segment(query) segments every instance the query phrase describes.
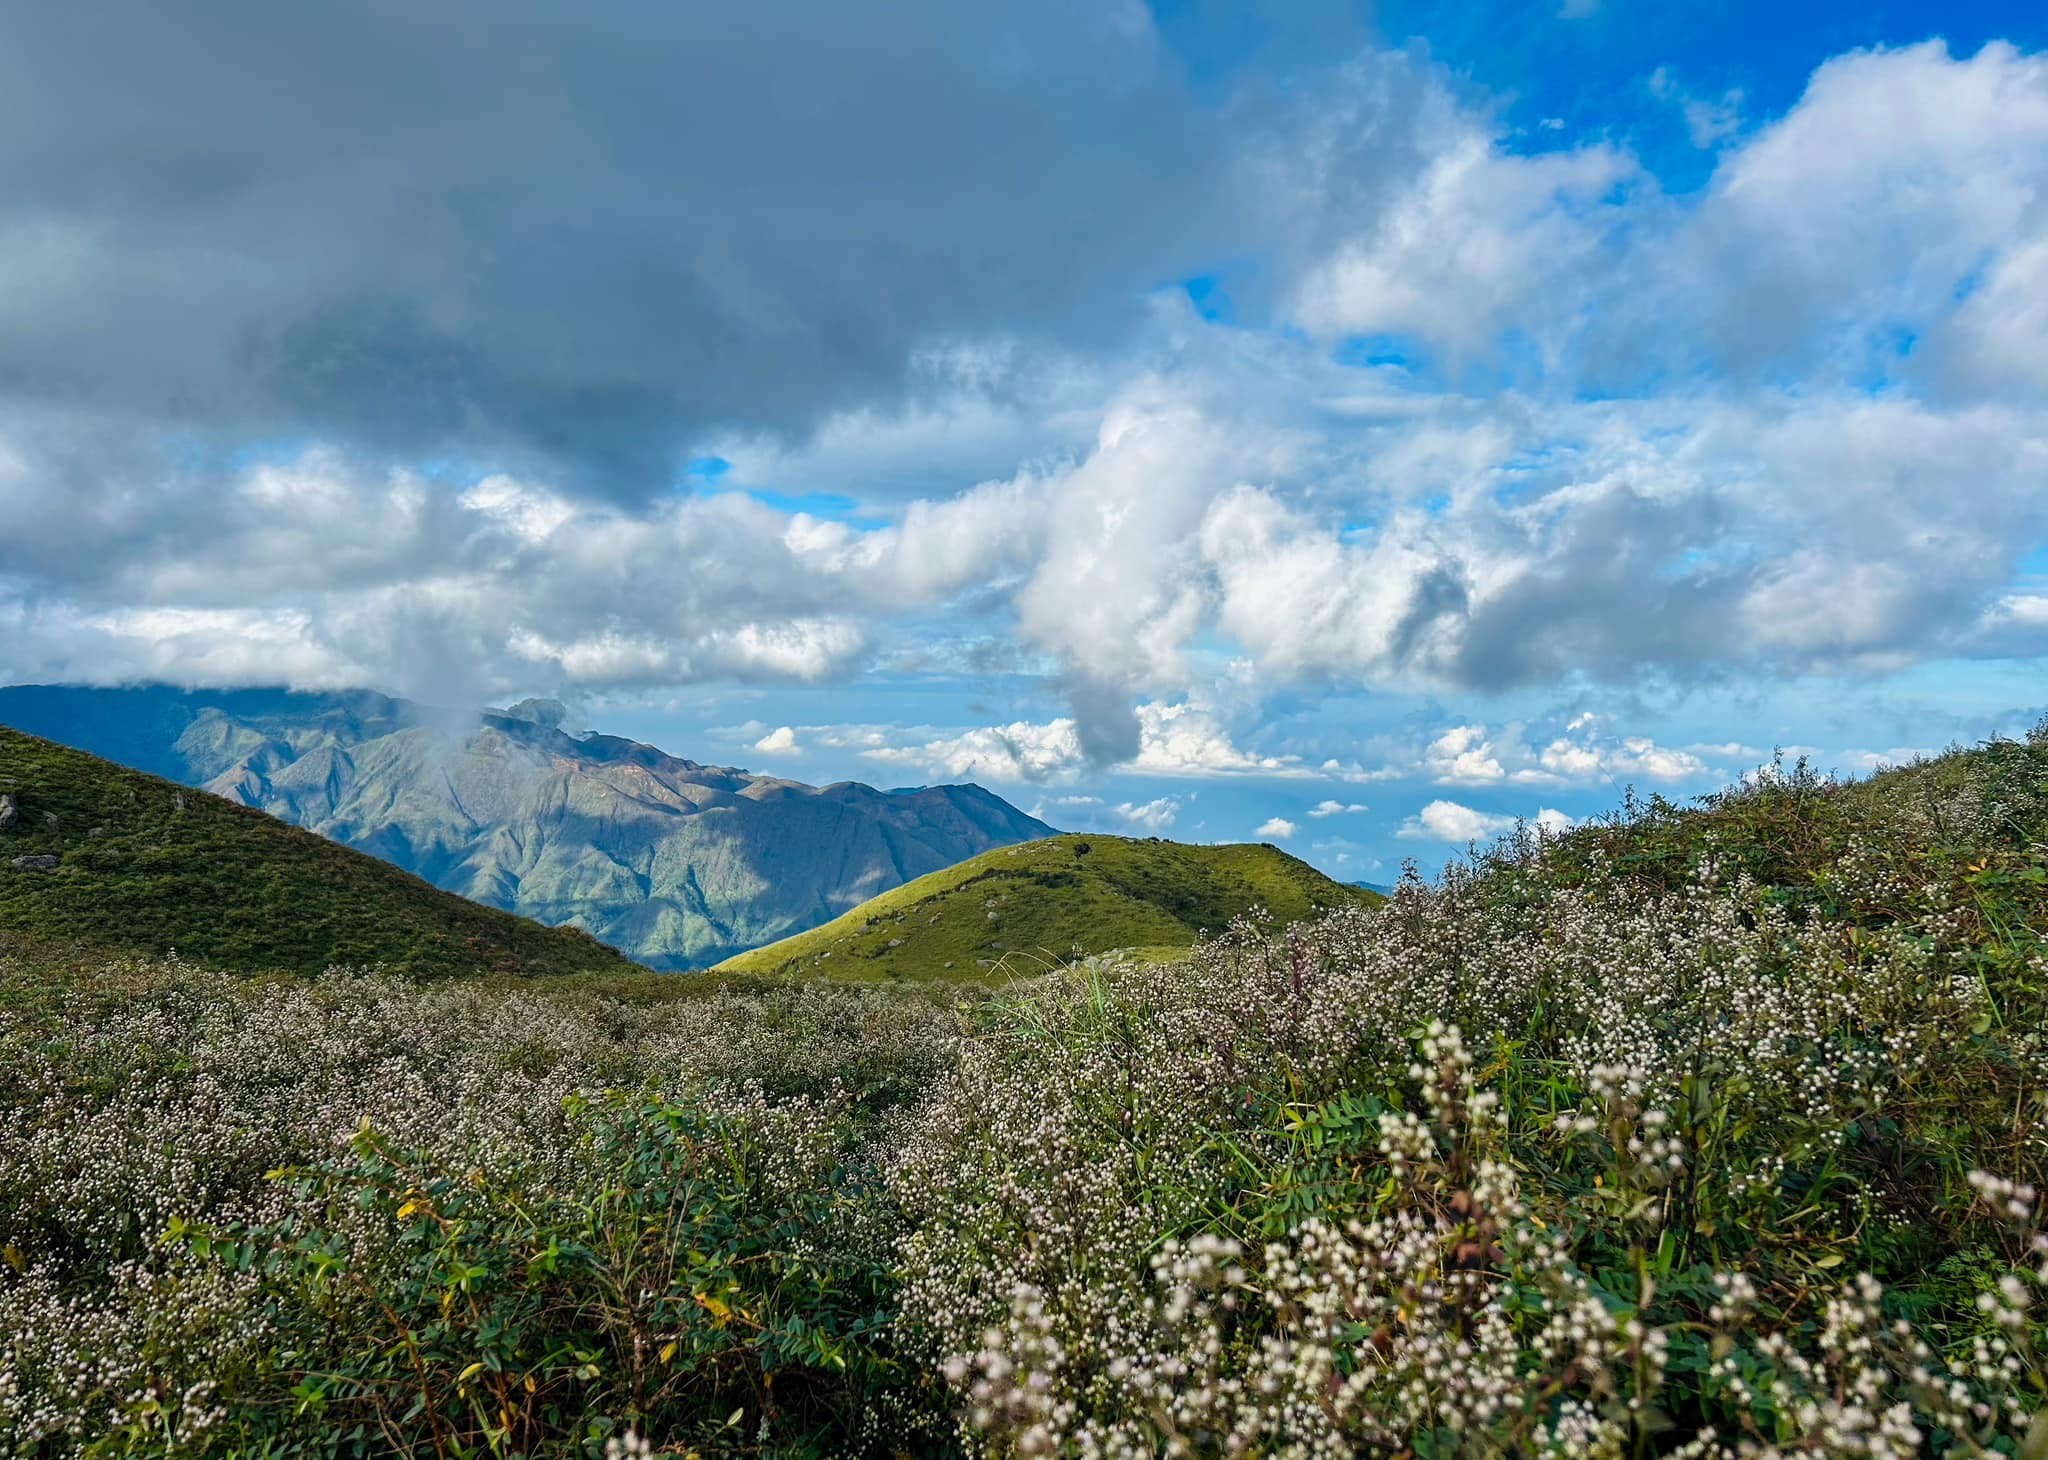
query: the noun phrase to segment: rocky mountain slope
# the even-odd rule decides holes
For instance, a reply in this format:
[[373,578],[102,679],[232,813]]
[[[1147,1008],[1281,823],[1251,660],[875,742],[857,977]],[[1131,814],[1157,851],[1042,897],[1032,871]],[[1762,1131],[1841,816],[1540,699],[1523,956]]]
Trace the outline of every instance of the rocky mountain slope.
[[1258,908],[1282,925],[1338,907],[1382,901],[1378,894],[1334,881],[1309,865],[1267,844],[1196,846],[1151,839],[1069,835],[986,853],[883,894],[822,926],[733,958],[720,966],[726,972],[768,975],[798,973],[845,978],[985,979],[1032,973],[1076,957],[1119,949],[1183,950]]
[[548,927],[448,894],[407,873],[275,819],[61,745],[0,727],[0,929],[11,935],[155,956],[176,952],[234,971],[317,973],[333,965],[380,966],[418,974],[633,972],[628,960],[578,930]]
[[382,858],[445,889],[553,925],[574,924],[656,969],[694,969],[828,921],[876,894],[995,847],[1050,835],[1052,829],[975,785],[884,791],[851,782],[819,787],[676,758],[648,745],[603,735],[570,736],[557,728],[558,711],[538,703],[461,719],[377,694],[21,687],[0,690],[0,722],[205,789]]

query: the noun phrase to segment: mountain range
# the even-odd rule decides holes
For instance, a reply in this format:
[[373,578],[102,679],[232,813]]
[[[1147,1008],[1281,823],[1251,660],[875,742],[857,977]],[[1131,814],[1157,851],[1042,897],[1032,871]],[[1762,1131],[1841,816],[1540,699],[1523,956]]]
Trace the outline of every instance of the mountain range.
[[394,864],[445,890],[546,923],[579,927],[654,969],[691,970],[827,922],[872,896],[996,847],[1053,835],[1053,829],[976,785],[881,790],[849,781],[822,787],[674,757],[650,745],[594,733],[574,737],[560,729],[561,706],[541,700],[464,717],[368,691],[334,693],[26,686],[0,689],[0,723],[253,807]]

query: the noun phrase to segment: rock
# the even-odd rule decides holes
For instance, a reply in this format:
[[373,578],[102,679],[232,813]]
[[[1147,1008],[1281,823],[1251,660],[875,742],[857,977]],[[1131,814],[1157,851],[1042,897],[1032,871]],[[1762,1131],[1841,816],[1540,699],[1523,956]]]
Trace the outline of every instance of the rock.
[[39,854],[14,857],[11,863],[13,869],[27,871],[47,871],[56,869],[60,864],[60,857],[52,854]]
[[14,826],[19,819],[19,807],[13,795],[0,795],[0,832],[4,832]]

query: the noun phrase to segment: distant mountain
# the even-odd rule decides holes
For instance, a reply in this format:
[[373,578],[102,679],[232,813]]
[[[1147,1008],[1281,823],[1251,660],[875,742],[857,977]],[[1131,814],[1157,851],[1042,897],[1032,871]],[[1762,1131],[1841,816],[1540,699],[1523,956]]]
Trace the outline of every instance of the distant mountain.
[[209,692],[33,686],[0,689],[0,722],[216,793],[384,859],[452,892],[553,925],[574,924],[656,969],[692,969],[828,921],[875,894],[989,849],[1052,834],[1052,829],[975,785],[884,791],[852,782],[820,787],[681,759],[628,739],[562,733],[559,706],[531,701],[507,711],[457,718],[375,693],[306,694],[275,690]]
[[975,979],[1002,973],[1027,973],[1068,958],[1126,948],[1183,949],[1259,907],[1283,924],[1348,905],[1380,901],[1377,895],[1330,879],[1308,864],[1265,844],[1206,846],[1092,835],[1066,835],[986,853],[883,894],[823,926],[727,960],[722,971],[753,974],[803,973],[855,978]]
[[0,727],[0,931],[155,956],[176,951],[229,970],[316,973],[332,965],[379,965],[419,974],[630,972],[627,959],[579,930],[552,928],[446,893],[403,871],[268,816],[51,742]]

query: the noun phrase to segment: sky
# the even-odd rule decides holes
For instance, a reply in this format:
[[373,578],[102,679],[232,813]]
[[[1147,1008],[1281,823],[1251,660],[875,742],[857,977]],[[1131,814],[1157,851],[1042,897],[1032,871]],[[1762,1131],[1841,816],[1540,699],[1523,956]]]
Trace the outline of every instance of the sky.
[[1786,754],[1844,774],[2030,726],[2048,711],[2048,11],[2016,4],[1225,3],[1221,0],[684,4],[503,0],[297,8],[234,0],[179,14],[137,0],[0,12],[0,681],[372,687],[455,708],[555,695],[579,724],[803,781],[980,782],[1062,828],[1280,845],[1342,877],[1385,882],[1522,823],[1561,827],[1639,793],[1692,798]]

